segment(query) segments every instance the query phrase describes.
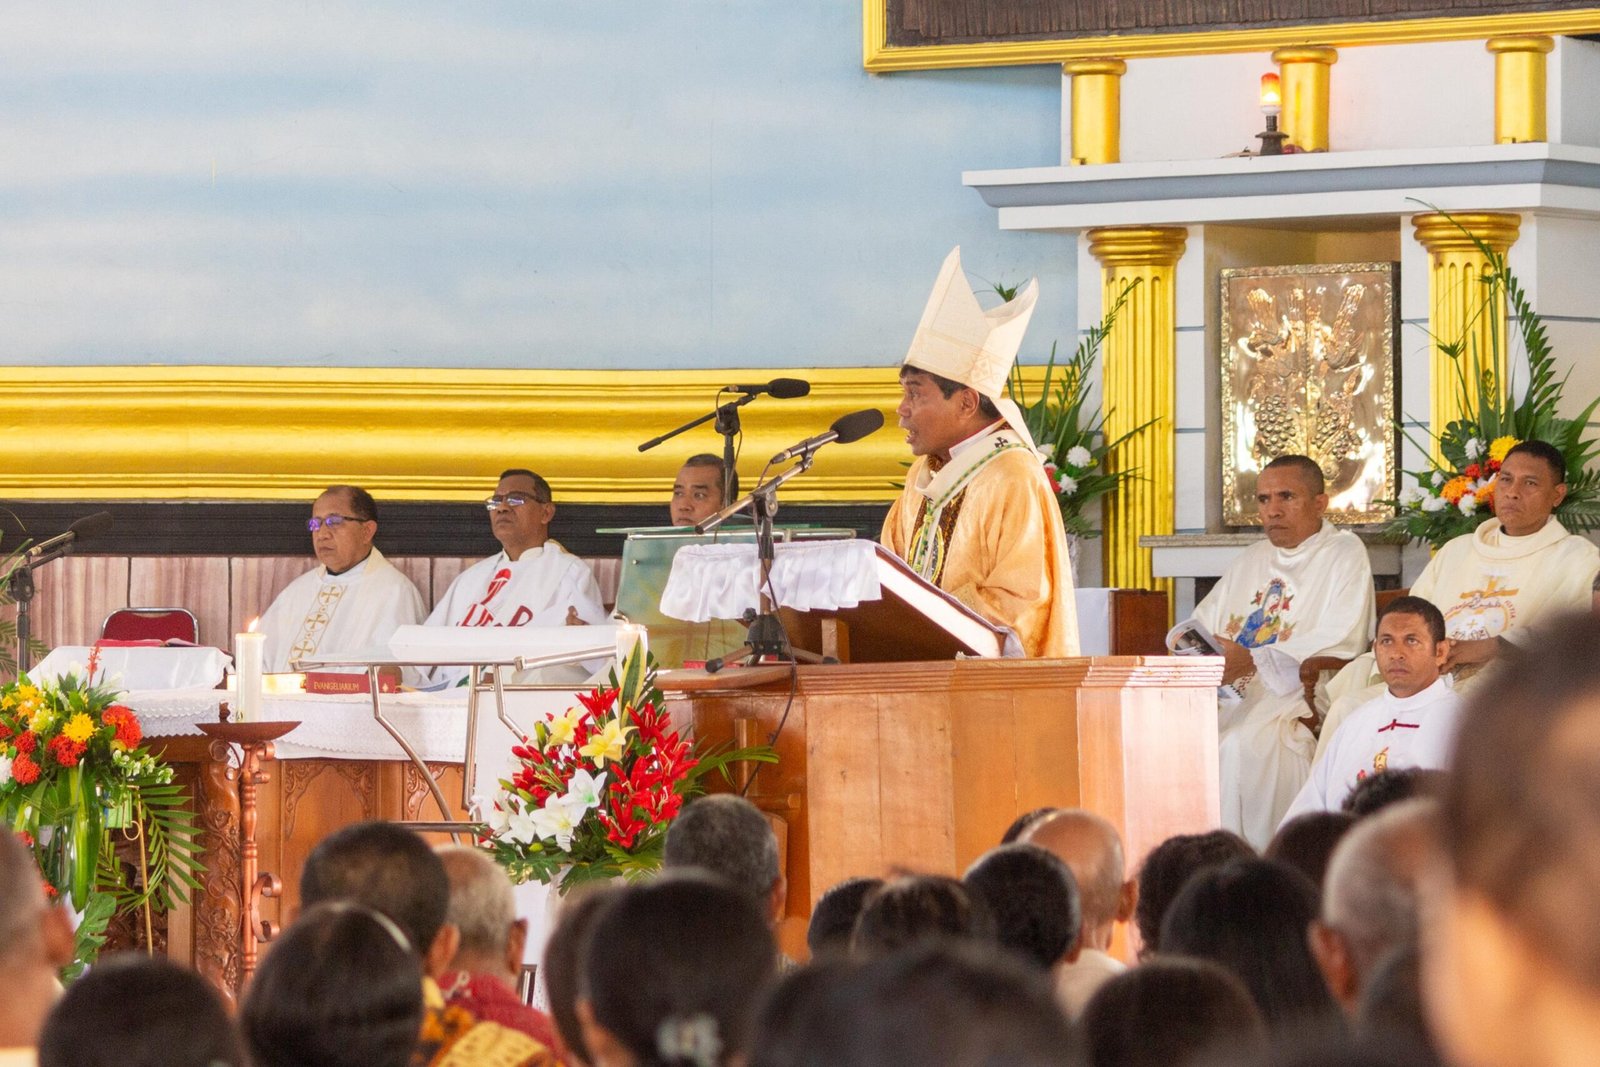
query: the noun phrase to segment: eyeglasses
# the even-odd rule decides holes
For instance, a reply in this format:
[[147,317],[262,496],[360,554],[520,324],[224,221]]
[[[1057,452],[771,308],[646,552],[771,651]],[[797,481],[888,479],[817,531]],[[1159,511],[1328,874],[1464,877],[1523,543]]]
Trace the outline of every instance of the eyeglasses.
[[322,518],[314,517],[307,520],[307,530],[314,533],[324,526],[335,531],[345,523],[360,523],[373,520],[362,519],[358,517],[334,514]]
[[504,496],[495,495],[488,498],[483,502],[487,510],[492,511],[502,506],[513,508],[518,508],[530,502],[543,504],[548,502],[535,497],[518,494],[511,494]]

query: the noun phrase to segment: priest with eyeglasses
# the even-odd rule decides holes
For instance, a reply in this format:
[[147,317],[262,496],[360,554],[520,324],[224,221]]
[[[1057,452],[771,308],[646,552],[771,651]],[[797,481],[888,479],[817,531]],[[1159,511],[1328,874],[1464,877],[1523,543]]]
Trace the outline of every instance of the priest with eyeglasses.
[[[452,583],[427,619],[427,626],[502,627],[601,624],[608,621],[600,590],[588,565],[548,536],[555,509],[549,484],[535,472],[521,468],[504,471],[492,496],[485,501],[493,534],[503,547],[501,552],[466,569]],[[577,666],[540,671],[542,682],[583,681],[590,672]],[[451,682],[466,677],[466,669],[442,668],[433,672],[433,680]]]
[[328,488],[315,500],[307,526],[319,566],[289,583],[262,616],[257,628],[265,635],[264,666],[270,672],[297,670],[300,662],[322,658],[366,654],[385,646],[397,627],[419,623],[425,615],[423,599],[410,579],[386,560],[373,543],[378,527],[376,503],[368,492],[356,486],[338,485]]

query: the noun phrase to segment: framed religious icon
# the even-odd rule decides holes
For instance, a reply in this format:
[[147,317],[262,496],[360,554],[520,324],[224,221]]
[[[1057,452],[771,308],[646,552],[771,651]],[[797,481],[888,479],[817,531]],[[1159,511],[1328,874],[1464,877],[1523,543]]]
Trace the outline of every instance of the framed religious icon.
[[1350,263],[1222,270],[1221,277],[1221,391],[1223,438],[1223,509],[1225,525],[1256,525],[1255,480],[1265,463],[1291,452],[1311,456],[1323,470],[1330,499],[1328,519],[1344,525],[1388,520],[1392,513],[1375,502],[1397,496],[1396,341],[1398,334],[1397,263]]

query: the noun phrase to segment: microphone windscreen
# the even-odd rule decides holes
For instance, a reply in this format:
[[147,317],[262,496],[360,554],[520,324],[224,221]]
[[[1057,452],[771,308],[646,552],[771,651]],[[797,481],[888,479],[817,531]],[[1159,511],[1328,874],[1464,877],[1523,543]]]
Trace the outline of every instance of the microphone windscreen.
[[777,378],[768,383],[768,390],[771,396],[782,399],[803,397],[809,394],[811,387],[810,383],[804,380],[793,378]]
[[111,513],[104,511],[79,518],[69,526],[69,530],[78,541],[101,535],[108,531],[113,526],[113,517]]
[[838,435],[836,439],[838,443],[851,443],[873,433],[884,425],[885,419],[883,413],[876,409],[868,409],[841,416],[830,428]]

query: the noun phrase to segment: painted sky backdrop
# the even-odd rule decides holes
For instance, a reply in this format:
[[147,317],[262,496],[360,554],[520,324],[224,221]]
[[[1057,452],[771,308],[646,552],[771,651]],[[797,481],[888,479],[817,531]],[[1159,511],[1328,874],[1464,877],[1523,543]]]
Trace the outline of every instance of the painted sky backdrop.
[[961,171],[1059,162],[1060,84],[1056,67],[872,76],[861,71],[859,0],[677,0],[656,4],[282,2],[270,4],[133,0],[55,4],[24,0],[0,10],[0,362],[616,368],[859,365],[899,361],[945,251],[958,242],[974,279],[1015,282],[1038,272],[1043,292],[1025,353],[1073,336],[1074,245],[1070,237],[998,233],[994,212],[960,184]]

